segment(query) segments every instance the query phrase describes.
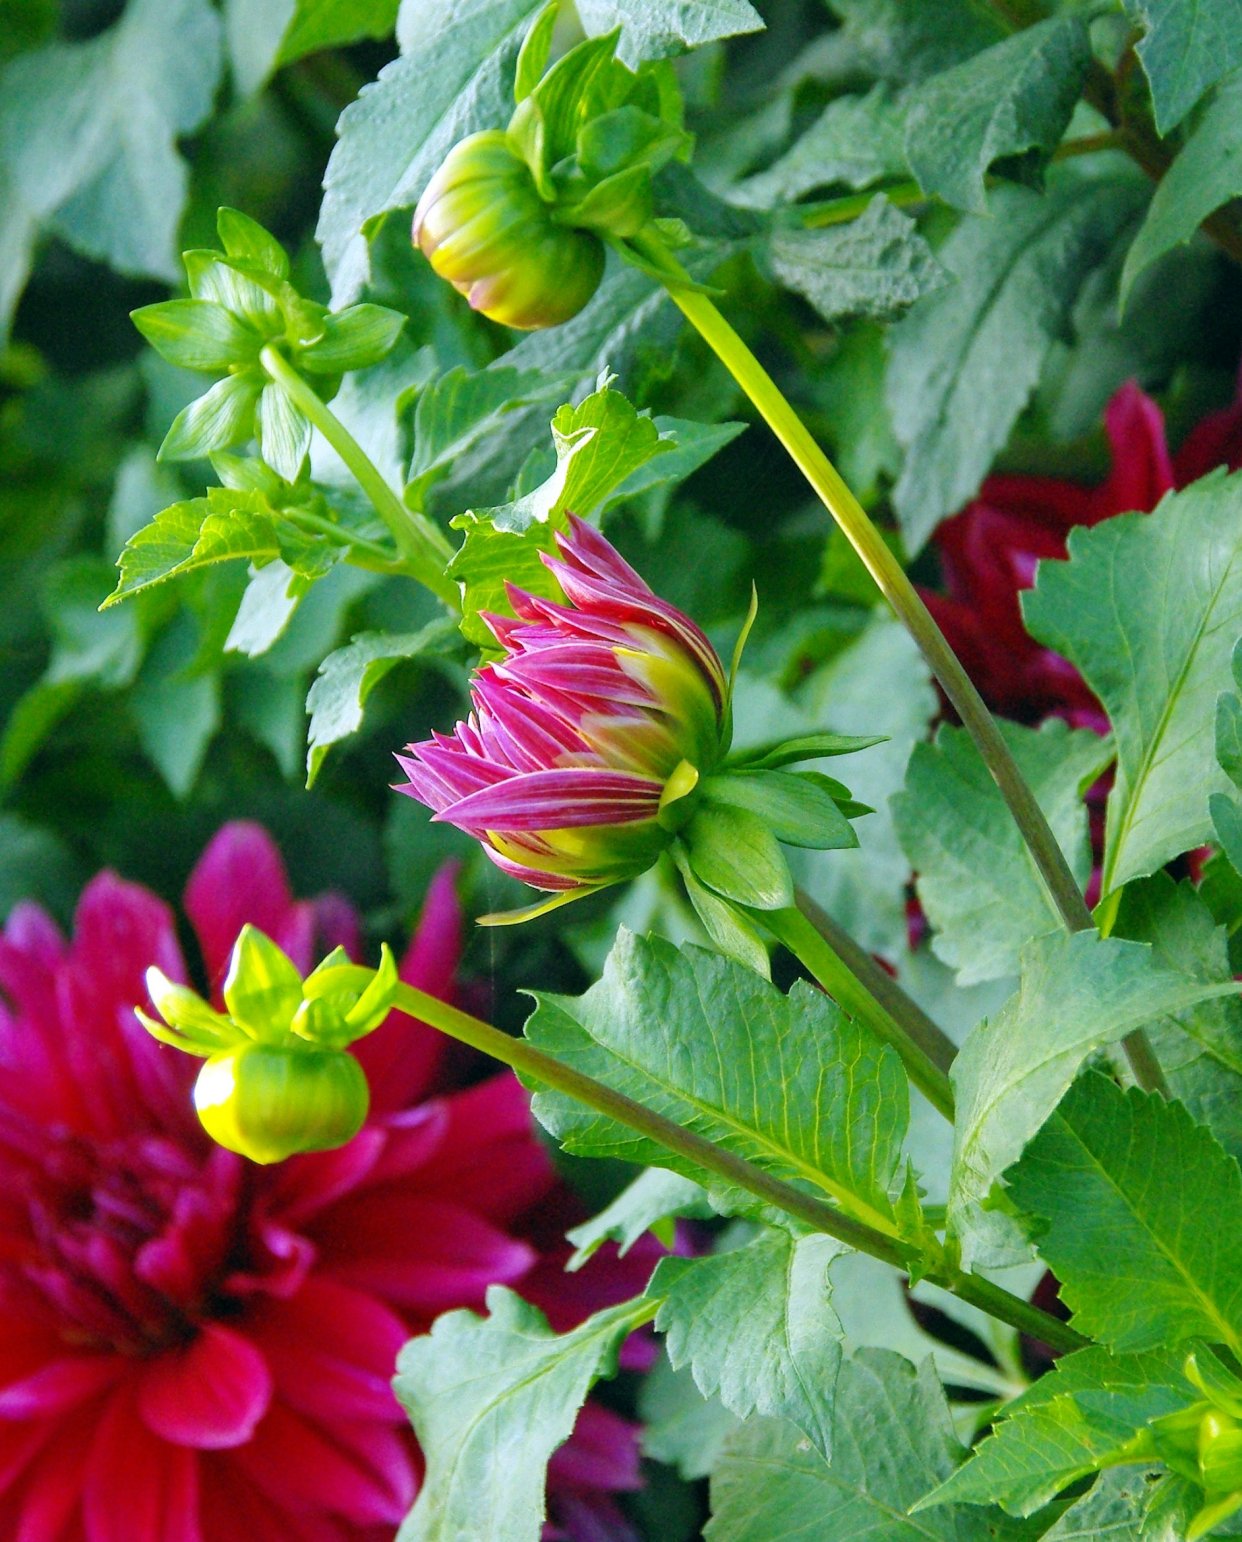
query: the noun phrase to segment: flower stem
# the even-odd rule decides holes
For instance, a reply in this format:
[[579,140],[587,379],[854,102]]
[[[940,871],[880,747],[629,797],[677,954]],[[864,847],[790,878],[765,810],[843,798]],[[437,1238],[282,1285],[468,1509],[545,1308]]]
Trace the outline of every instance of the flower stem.
[[[771,1175],[755,1165],[659,1115],[570,1066],[402,981],[394,989],[393,1004],[400,1010],[543,1085],[566,1094],[656,1142],[703,1169],[773,1205],[802,1222],[904,1272],[909,1264],[910,1245],[843,1214],[832,1206]],[[1063,1351],[1081,1347],[1088,1341],[1064,1323],[977,1275],[940,1278],[934,1270],[925,1277],[987,1311],[990,1315]]]
[[944,1069],[936,1063],[927,1049],[915,1041],[907,1026],[896,1018],[868,989],[834,948],[798,908],[773,911],[746,910],[751,920],[765,925],[788,950],[796,957],[845,1012],[870,1029],[899,1053],[911,1081],[920,1089],[937,1110],[951,1122],[954,1117],[953,1090]]
[[336,451],[391,532],[400,552],[408,559],[413,574],[454,612],[461,610],[457,586],[443,571],[454,553],[451,544],[426,517],[407,508],[347,428],[273,345],[267,344],[261,351],[260,360],[269,377],[281,386],[287,396]]
[[[865,511],[758,359],[706,295],[696,292],[657,234],[651,231],[633,242],[647,266],[663,272],[668,294],[736,380],[803,473],[868,570],[884,598],[913,637],[933,673],[970,734],[1012,814],[1057,912],[1069,931],[1093,930],[1093,919],[1063,853],[987,707],[900,564]],[[1166,1090],[1151,1048],[1135,1051],[1133,1034],[1124,1043],[1137,1080],[1147,1090]]]

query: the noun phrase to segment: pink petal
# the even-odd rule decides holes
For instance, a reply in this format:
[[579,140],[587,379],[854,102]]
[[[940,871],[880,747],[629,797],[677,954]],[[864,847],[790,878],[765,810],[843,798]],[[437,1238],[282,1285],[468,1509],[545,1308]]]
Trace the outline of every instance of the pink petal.
[[1098,493],[1099,501],[1097,518],[1128,511],[1148,511],[1174,486],[1173,470],[1166,441],[1163,416],[1158,406],[1131,379],[1116,392],[1106,407],[1105,422],[1113,454],[1113,466],[1109,477]]
[[166,1444],[144,1427],[131,1396],[116,1396],[97,1428],[87,1463],[84,1490],[85,1542],[202,1542],[198,1521],[198,1457],[187,1447]]
[[466,828],[525,831],[586,827],[653,819],[658,811],[662,784],[635,774],[586,767],[528,773],[514,776],[498,786],[470,794],[433,817]]
[[642,1487],[638,1442],[639,1426],[595,1401],[588,1401],[581,1410],[569,1441],[554,1453],[549,1464],[549,1489],[561,1487],[610,1491],[633,1491]]
[[196,930],[213,989],[222,981],[233,945],[243,925],[248,922],[275,939],[281,934],[293,903],[284,864],[275,843],[262,827],[247,820],[226,824],[211,841],[192,872],[184,896],[185,908]]
[[59,1416],[100,1393],[117,1379],[119,1372],[116,1362],[110,1356],[84,1355],[80,1357],[60,1359],[45,1365],[30,1375],[0,1387],[0,1418],[16,1420],[45,1418]]
[[207,1449],[233,1447],[248,1441],[270,1405],[273,1384],[264,1355],[248,1339],[215,1323],[202,1327],[193,1343],[183,1351],[167,1352],[148,1364],[141,1381],[138,1405],[144,1422],[154,1435],[180,1446]]

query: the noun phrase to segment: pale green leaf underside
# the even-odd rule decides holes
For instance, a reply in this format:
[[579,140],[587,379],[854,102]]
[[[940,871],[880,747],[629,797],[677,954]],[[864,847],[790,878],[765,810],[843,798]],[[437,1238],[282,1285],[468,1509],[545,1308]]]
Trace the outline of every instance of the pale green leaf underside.
[[1150,83],[1157,127],[1163,136],[1176,126],[1209,87],[1242,62],[1242,34],[1235,0],[1124,0],[1132,20],[1143,26],[1146,34],[1139,42],[1136,49]]

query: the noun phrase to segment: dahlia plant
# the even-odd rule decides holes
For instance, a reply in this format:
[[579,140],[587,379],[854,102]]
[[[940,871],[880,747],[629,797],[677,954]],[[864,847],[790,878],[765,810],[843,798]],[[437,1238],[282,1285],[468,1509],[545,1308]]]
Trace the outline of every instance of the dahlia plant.
[[[211,246],[184,252],[185,294],[133,293],[154,442],[121,465],[107,518],[121,576],[106,600],[81,552],[48,581],[46,663],[0,737],[0,775],[21,816],[0,815],[0,901],[43,882],[24,850],[127,867],[174,893],[189,830],[223,810],[273,809],[304,890],[347,872],[354,896],[296,901],[274,842],[254,823],[227,824],[190,874],[183,931],[156,892],[106,871],[86,884],[70,934],[22,899],[0,944],[0,1529],[24,1542],[223,1542],[244,1534],[332,1542],[765,1542],[787,1538],[1196,1538],[1242,1536],[1242,412],[1238,399],[1242,52],[1235,0],[780,5],[431,0],[328,6],[224,7],[234,98],[203,142],[186,227],[202,233],[207,189],[230,188]],[[170,284],[171,227],[144,258],[160,163],[209,110],[173,112],[155,38],[177,78],[219,57],[210,0],[131,0],[99,37],[0,43],[0,184],[14,191],[15,293],[37,234]],[[44,404],[20,349],[0,377],[0,454],[18,427],[20,476],[60,448],[34,418],[132,429],[134,395]],[[303,201],[248,170],[342,109],[314,245],[289,246]],[[136,124],[92,117],[92,90],[124,80],[159,127],[159,154],[131,164]],[[285,790],[308,670],[307,801]],[[35,508],[92,509],[98,471],[82,469]],[[94,696],[105,691],[124,728],[99,751]],[[17,325],[38,340],[47,294],[37,280]],[[395,30],[397,54],[362,91],[354,84]],[[12,151],[62,131],[63,154]]]

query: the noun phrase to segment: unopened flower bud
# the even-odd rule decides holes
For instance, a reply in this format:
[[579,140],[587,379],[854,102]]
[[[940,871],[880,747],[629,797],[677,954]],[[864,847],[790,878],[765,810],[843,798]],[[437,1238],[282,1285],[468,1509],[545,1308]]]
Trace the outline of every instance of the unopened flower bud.
[[353,1139],[365,1121],[370,1103],[366,1078],[358,1061],[346,1051],[283,1047],[253,1043],[209,1057],[199,1074],[194,1087],[195,1110],[206,1132],[220,1145],[261,1164],[280,1161],[294,1154],[336,1148]]
[[597,235],[556,222],[551,207],[541,196],[529,167],[514,150],[505,131],[488,129],[457,143],[424,191],[414,214],[413,237],[437,273],[464,294],[473,308],[505,325],[524,330],[555,326],[577,314],[593,296],[604,270],[604,248]]

